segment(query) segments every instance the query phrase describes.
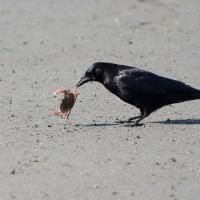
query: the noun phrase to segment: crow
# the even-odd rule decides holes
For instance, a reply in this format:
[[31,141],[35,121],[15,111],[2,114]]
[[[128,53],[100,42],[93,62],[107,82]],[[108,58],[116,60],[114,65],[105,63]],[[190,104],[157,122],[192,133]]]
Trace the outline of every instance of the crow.
[[200,90],[194,88],[182,82],[168,78],[157,75],[151,72],[140,69],[136,67],[103,62],[98,62],[91,65],[82,78],[77,82],[76,87],[79,87],[84,84],[90,81],[96,81],[103,84],[109,91],[117,96],[122,100],[129,104],[133,105],[141,110],[139,116],[132,117],[127,120],[118,122],[125,123],[130,123],[130,126],[136,126],[140,125],[141,120],[147,117],[153,112],[164,106],[169,105],[174,103],[178,103],[190,100],[200,99]]

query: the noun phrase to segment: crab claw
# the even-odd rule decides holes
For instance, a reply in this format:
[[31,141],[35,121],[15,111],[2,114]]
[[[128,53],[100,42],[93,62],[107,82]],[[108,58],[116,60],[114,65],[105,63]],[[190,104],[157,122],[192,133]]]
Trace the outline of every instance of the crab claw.
[[68,91],[66,89],[62,88],[63,89],[59,89],[53,92],[52,95],[55,96],[59,93],[64,93],[64,94]]
[[71,91],[73,92],[75,96],[79,95],[80,93],[77,92],[77,87],[76,87]]
[[63,118],[69,119],[69,114],[71,114],[67,112],[63,112],[59,110],[55,111],[57,110],[50,108],[49,111],[56,116],[59,116]]

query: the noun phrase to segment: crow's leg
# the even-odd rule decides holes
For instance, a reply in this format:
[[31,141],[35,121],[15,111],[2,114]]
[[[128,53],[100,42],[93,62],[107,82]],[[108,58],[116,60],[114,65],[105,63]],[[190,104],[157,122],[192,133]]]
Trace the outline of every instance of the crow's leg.
[[149,116],[150,115],[144,115],[142,116],[137,120],[131,124],[132,127],[137,126],[141,126],[145,124],[141,124],[138,122],[140,122],[145,118]]
[[117,123],[121,123],[122,124],[126,123],[130,123],[134,120],[139,118],[143,115],[139,115],[139,116],[132,117],[127,120],[116,120]]
[[143,108],[139,110],[141,111],[141,116],[139,116],[137,120],[130,124],[126,124],[125,126],[132,126],[130,127],[138,126],[142,126],[143,124],[138,123],[140,122],[145,118],[149,116],[151,112],[147,109]]

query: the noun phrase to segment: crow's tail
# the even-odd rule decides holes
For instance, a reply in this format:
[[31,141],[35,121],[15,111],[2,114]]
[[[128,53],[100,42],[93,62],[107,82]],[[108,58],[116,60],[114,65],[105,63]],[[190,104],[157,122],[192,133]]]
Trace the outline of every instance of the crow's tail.
[[194,99],[200,99],[200,90],[197,90],[199,91],[193,94],[192,93],[192,97],[194,97]]

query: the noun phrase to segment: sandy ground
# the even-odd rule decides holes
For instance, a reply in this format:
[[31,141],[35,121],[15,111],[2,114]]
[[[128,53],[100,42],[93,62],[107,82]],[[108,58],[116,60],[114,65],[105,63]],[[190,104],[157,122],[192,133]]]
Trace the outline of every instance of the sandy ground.
[[[91,63],[98,61],[106,61],[137,66],[156,73],[184,81],[200,89],[200,0],[194,0],[107,0],[14,0],[0,0],[0,122],[0,199],[34,200],[39,199],[64,200],[162,200],[198,200],[200,195],[200,101],[193,101],[166,107],[158,111],[145,120],[145,127],[129,128],[115,124],[116,118],[125,119],[138,113],[137,109],[126,104],[108,92],[102,85],[95,83],[85,85],[78,91],[81,93],[69,121],[61,119],[50,114],[48,108],[57,106],[59,101],[51,96],[51,92],[60,87],[72,87]],[[171,123],[166,122],[169,117]]]

